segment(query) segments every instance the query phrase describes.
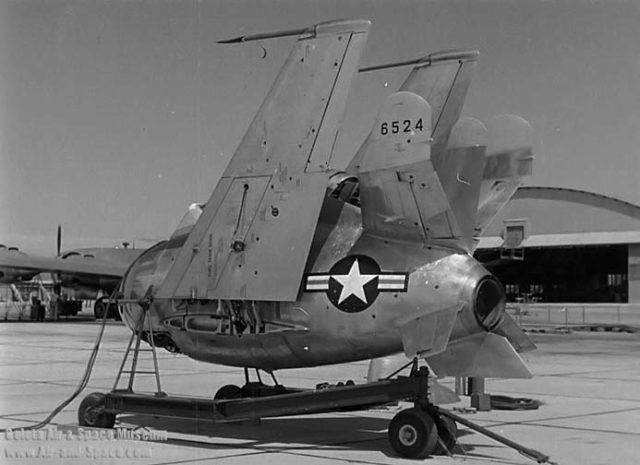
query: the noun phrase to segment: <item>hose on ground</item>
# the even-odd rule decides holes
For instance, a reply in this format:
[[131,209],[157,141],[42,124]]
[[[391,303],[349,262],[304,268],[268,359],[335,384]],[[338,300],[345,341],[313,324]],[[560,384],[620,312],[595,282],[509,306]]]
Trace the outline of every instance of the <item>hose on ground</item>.
[[491,395],[491,409],[496,410],[533,410],[538,409],[541,404],[541,402],[537,400],[528,398],[518,398],[502,395]]
[[[115,302],[115,298],[117,290],[117,287],[108,299],[106,309],[103,315],[97,336],[95,341],[94,346],[79,384],[71,395],[54,409],[44,420],[36,424],[19,428],[25,430],[36,430],[45,427],[85,389],[89,381],[99,350],[102,340],[109,312],[110,305]],[[2,428],[0,433],[4,433],[12,428]]]

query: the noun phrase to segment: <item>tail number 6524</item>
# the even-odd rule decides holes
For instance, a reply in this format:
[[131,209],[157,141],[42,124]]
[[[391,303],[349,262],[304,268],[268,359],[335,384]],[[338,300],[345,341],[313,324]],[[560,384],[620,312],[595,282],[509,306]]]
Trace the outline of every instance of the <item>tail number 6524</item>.
[[380,130],[381,135],[393,134],[404,133],[410,133],[414,131],[423,131],[423,122],[421,117],[417,121],[406,119],[401,121],[383,122],[381,123]]

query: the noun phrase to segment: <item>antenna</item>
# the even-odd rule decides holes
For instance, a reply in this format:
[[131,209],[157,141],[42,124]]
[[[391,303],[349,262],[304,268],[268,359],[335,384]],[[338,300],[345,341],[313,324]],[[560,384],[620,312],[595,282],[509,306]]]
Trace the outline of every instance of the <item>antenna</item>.
[[267,39],[294,36],[312,32],[309,28],[305,28],[301,29],[297,29],[274,32],[249,35],[243,35],[235,38],[223,40],[218,41],[217,43],[222,44],[227,44],[240,43]]
[[56,246],[57,253],[56,257],[60,257],[61,253],[62,233],[62,227],[60,223],[57,228],[57,248]]
[[420,58],[404,61],[385,64],[369,66],[369,67],[360,68],[358,72],[366,72],[398,67],[413,65],[431,65],[438,62],[445,61],[451,61],[455,60],[462,61],[466,61],[475,60],[479,55],[478,51],[453,50],[453,51],[436,52]]

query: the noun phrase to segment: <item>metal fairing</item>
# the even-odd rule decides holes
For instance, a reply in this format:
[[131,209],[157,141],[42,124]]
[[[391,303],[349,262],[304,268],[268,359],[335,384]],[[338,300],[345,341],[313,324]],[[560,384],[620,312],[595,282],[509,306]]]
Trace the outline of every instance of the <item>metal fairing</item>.
[[[243,313],[249,305],[264,324],[263,330],[248,328],[241,334],[231,328],[231,319],[224,316],[232,310],[233,301],[209,300],[190,301],[186,300],[168,301],[157,300],[152,303],[154,332],[169,334],[183,353],[198,360],[240,366],[252,366],[269,369],[317,365],[377,357],[404,350],[398,322],[408,321],[448,309],[452,301],[468,308],[475,282],[487,273],[468,255],[437,247],[418,249],[411,243],[396,243],[369,236],[362,236],[358,209],[346,204],[310,272],[320,273],[345,256],[344,243],[349,247],[347,255],[365,254],[378,263],[383,270],[410,269],[407,291],[394,293],[380,293],[373,304],[361,313],[353,314],[341,311],[332,304],[324,293],[303,293],[297,303],[244,302]],[[177,249],[168,249],[161,245],[146,253],[129,272],[137,278],[127,282],[124,291],[127,296],[140,296],[148,286],[160,281]],[[452,337],[465,336],[479,329],[473,315],[462,315],[455,320]],[[131,325],[137,316],[136,305],[126,304],[125,321]]]

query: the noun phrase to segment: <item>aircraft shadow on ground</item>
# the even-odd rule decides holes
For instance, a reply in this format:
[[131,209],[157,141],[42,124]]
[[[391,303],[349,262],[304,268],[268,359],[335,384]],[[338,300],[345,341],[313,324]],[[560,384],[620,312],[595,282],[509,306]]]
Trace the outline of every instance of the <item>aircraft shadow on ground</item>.
[[[166,430],[170,435],[169,440],[162,442],[178,446],[185,446],[203,449],[230,449],[247,448],[269,452],[305,450],[318,448],[339,450],[343,449],[363,451],[370,450],[377,450],[390,457],[398,457],[387,441],[387,430],[390,419],[380,418],[349,416],[296,417],[264,419],[259,421],[251,421],[224,423],[215,423],[211,421],[156,417],[137,415],[121,415],[119,418],[122,425],[141,426],[157,430]],[[476,447],[465,445],[463,450],[460,445],[455,447],[454,454],[467,454]],[[176,433],[194,436],[191,438],[181,438],[171,437],[171,433]],[[458,438],[473,433],[463,430],[458,432]]]

